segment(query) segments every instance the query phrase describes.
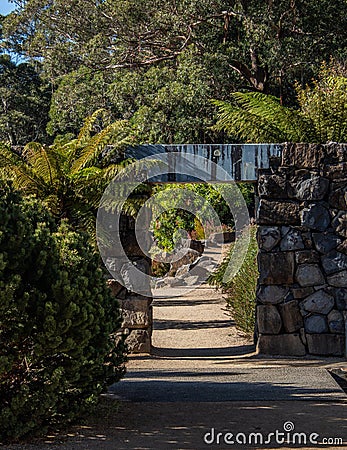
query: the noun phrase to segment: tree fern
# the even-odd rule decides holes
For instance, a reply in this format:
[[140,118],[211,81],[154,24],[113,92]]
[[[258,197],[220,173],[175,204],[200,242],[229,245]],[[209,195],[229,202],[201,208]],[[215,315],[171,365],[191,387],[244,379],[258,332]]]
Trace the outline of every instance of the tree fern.
[[93,233],[95,226],[95,213],[104,190],[113,177],[126,165],[124,161],[118,165],[113,163],[104,168],[101,158],[106,146],[111,144],[117,148],[122,148],[128,140],[128,129],[126,121],[118,121],[96,133],[94,129],[95,122],[104,116],[103,110],[98,110],[91,117],[87,119],[78,137],[67,142],[60,140],[49,146],[44,146],[38,143],[28,143],[20,156],[8,146],[2,145],[0,149],[0,174],[12,179],[15,187],[27,194],[35,194],[48,207],[56,218],[69,218],[74,225]]
[[276,97],[257,92],[238,92],[231,94],[232,103],[216,100],[211,101],[218,107],[218,118],[215,128],[219,131],[225,131],[231,136],[245,142],[312,142],[321,143],[330,141],[343,142],[347,141],[347,77],[332,66],[323,65],[318,80],[314,81],[312,86],[307,86],[303,88],[297,84],[296,89],[299,108],[297,109],[282,106]]

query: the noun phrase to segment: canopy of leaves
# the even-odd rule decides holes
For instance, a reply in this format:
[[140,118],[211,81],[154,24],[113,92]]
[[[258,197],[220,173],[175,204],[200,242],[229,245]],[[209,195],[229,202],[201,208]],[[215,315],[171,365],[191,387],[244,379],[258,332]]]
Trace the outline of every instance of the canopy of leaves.
[[168,143],[225,141],[225,135],[210,129],[214,108],[206,99],[211,98],[226,99],[228,93],[244,89],[267,93],[280,98],[283,104],[296,105],[296,99],[293,87],[296,79],[303,85],[318,73],[321,62],[333,56],[338,61],[346,60],[347,16],[347,4],[345,0],[304,1],[300,0],[260,1],[184,0],[179,2],[160,0],[14,0],[17,9],[4,20],[3,47],[35,61],[42,61],[45,77],[51,82],[54,93],[50,111],[49,134],[77,132],[84,118],[98,108],[108,108],[112,120],[133,118],[134,133],[140,142],[164,142]]
[[111,72],[93,72],[84,66],[63,78],[53,96],[51,104],[49,130],[50,134],[73,132],[80,127],[82,119],[93,112],[96,107],[109,109],[111,120],[124,119],[131,121],[133,135],[138,143],[182,143],[223,141],[223,134],[211,130],[214,118],[214,108],[208,99],[219,95],[226,96],[228,92],[236,87],[236,75],[229,72],[225,62],[217,56],[205,56],[202,62],[200,55],[190,47],[178,57],[177,63],[168,63],[146,69],[124,69]]
[[185,0],[179,2],[162,0],[105,0],[101,1],[89,0],[14,0],[17,10],[7,18],[4,25],[7,44],[17,51],[35,57],[43,57],[48,73],[54,78],[84,65],[91,68],[114,69],[120,67],[132,67],[147,66],[160,61],[174,60],[192,43],[203,53],[221,52],[228,57],[230,68],[239,72],[249,84],[258,89],[263,90],[268,81],[268,73],[272,77],[292,76],[301,72],[303,67],[312,67],[332,54],[342,56],[346,52],[347,8],[345,0],[330,1],[326,0],[318,1],[285,0],[264,2],[236,0],[231,1]]
[[[11,59],[10,55],[0,54],[0,141],[8,142],[12,145],[23,145],[30,140],[44,140],[46,136],[46,127],[48,120],[48,114],[51,95],[49,85],[40,78],[40,71],[34,65],[24,62],[17,65]],[[39,63],[35,65],[39,68]]]

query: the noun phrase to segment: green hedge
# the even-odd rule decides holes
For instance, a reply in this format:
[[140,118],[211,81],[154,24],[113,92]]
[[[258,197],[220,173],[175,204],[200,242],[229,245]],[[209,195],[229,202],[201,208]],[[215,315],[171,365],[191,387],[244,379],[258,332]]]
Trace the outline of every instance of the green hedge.
[[123,339],[115,336],[121,322],[120,310],[107,287],[99,266],[98,256],[89,245],[87,236],[71,231],[66,223],[57,227],[51,217],[36,200],[23,198],[6,183],[0,181],[0,396],[1,400],[0,421],[0,435],[2,440],[17,438],[36,431],[43,432],[51,425],[75,419],[91,409],[96,403],[101,392],[110,384],[120,379],[124,373],[125,356]]

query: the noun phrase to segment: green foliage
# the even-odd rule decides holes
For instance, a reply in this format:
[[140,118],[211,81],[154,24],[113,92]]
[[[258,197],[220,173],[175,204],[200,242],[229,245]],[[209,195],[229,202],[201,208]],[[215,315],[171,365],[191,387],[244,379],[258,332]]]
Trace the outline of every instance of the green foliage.
[[[154,215],[155,219],[152,225],[153,229],[153,233],[159,247],[171,252],[175,245],[176,241],[182,236],[182,231],[185,230],[191,238],[206,239],[209,231],[215,231],[217,224],[214,215],[210,212],[209,208],[213,209],[222,224],[233,225],[233,218],[228,205],[223,197],[223,191],[231,188],[227,185],[217,185],[213,186],[209,184],[200,183],[198,184],[171,185],[169,184],[158,186],[153,190],[156,195],[154,206]],[[243,186],[246,200],[250,201],[251,193],[247,186]],[[164,211],[158,215],[162,207],[164,207]],[[156,205],[160,205],[156,212]],[[192,208],[192,213],[187,209]],[[185,203],[185,207],[181,206]]]
[[245,333],[246,335],[250,336],[254,333],[255,319],[256,295],[256,290],[257,280],[259,275],[257,265],[257,261],[258,247],[256,239],[256,227],[251,225],[250,232],[251,239],[244,262],[235,276],[229,280],[224,279],[226,269],[232,257],[233,250],[233,246],[231,246],[228,254],[213,274],[208,279],[209,284],[221,289],[226,295],[227,307],[238,329]]
[[53,94],[49,114],[50,120],[47,127],[48,134],[54,136],[58,134],[77,133],[83,124],[84,118],[92,115],[96,109],[103,109],[109,111],[109,117],[104,117],[105,125],[121,117],[116,112],[111,102],[109,87],[111,80],[110,76],[103,72],[95,72],[85,67],[82,67],[77,70],[73,71],[61,78],[61,79]]
[[177,209],[173,208],[167,210],[160,215],[155,222],[153,229],[153,234],[159,247],[167,251],[172,251],[175,246],[175,244],[179,238],[184,236],[182,233],[183,230],[190,232],[194,229],[194,215],[191,213],[182,209]]
[[120,310],[105,283],[98,256],[89,245],[87,236],[71,231],[65,222],[58,229],[52,218],[39,202],[32,199],[24,199],[2,181],[0,189],[0,396],[2,403],[0,414],[0,435],[3,440],[17,438],[32,432],[44,432],[49,425],[72,420],[89,411],[96,403],[100,393],[124,374],[124,348],[123,339],[116,341],[115,335],[121,324]]
[[46,139],[46,131],[47,117],[51,95],[49,85],[40,78],[39,64],[34,65],[27,63],[23,63],[16,65],[11,59],[9,55],[5,55],[0,53],[0,141],[8,142],[12,145],[23,145],[30,140]]
[[270,85],[277,85],[282,89],[296,78],[310,76],[319,66],[322,60],[326,60],[332,55],[342,59],[346,56],[347,6],[345,0],[297,1],[287,0],[258,2],[233,0],[227,3],[221,0],[193,0],[177,2],[138,0],[101,1],[83,0],[56,0],[52,3],[45,0],[15,0],[18,9],[4,20],[5,45],[10,49],[32,57],[42,57],[48,77],[56,79],[83,66],[98,70],[116,70],[120,68],[131,68],[148,67],[159,63],[175,61],[191,44],[203,55],[221,55],[227,63],[230,71],[237,72],[247,84],[253,88],[266,91]]
[[249,1],[195,0],[176,2],[161,0],[152,1],[137,0],[102,1],[84,0],[14,0],[17,10],[4,19],[4,34],[0,42],[7,51],[14,51],[32,61],[42,61],[44,77],[52,86],[53,96],[50,110],[49,135],[78,131],[84,118],[98,108],[106,108],[110,114],[110,120],[131,119],[134,134],[139,142],[164,143],[209,143],[226,142],[225,134],[212,130],[214,107],[207,99],[212,98],[225,99],[228,94],[245,88],[278,96],[287,104],[295,104],[294,86],[295,80],[305,83],[318,73],[320,64],[332,56],[343,62],[346,58],[347,5],[345,0],[299,1],[286,0],[261,2],[254,0]]
[[[211,209],[215,212],[222,224],[233,226],[233,217],[229,207],[223,195],[231,195],[234,187],[227,184],[219,184],[213,185],[206,183],[198,183],[196,184],[170,184],[158,185],[152,190],[155,197],[153,204],[153,210],[155,219],[152,225],[154,237],[155,237],[159,246],[164,249],[170,251],[174,248],[176,240],[180,238],[182,233],[178,230],[184,230],[192,236],[192,231],[198,231],[200,240],[206,238],[207,230],[213,231],[217,224],[214,216],[211,212]],[[251,203],[252,193],[252,187],[246,184],[239,186],[247,204]],[[201,227],[205,228],[203,237]],[[188,208],[192,208],[192,212],[189,212]],[[165,212],[160,212],[163,207]]]
[[343,142],[347,141],[347,76],[332,66],[323,65],[318,79],[313,81],[313,85],[302,88],[299,84],[295,84],[299,109],[290,108],[281,105],[279,99],[262,93],[244,93],[238,92],[232,94],[233,103],[218,101],[213,102],[219,109],[218,119],[216,129],[225,131],[230,135],[247,142],[305,142],[322,143],[330,141]]
[[306,118],[309,123],[313,125],[316,142],[347,142],[347,71],[331,63],[329,65],[323,64],[321,69],[319,78],[313,81],[313,86],[301,87],[298,83],[296,86],[298,101],[302,115]]
[[107,145],[112,144],[115,152],[121,150],[128,141],[128,134],[127,123],[123,121],[114,122],[103,128],[105,114],[104,110],[99,110],[87,119],[77,138],[71,140],[57,139],[54,144],[48,146],[37,143],[28,143],[20,156],[12,147],[2,145],[0,156],[0,172],[12,179],[15,187],[27,194],[34,194],[42,200],[44,204],[57,219],[68,218],[72,225],[85,229],[93,233],[95,225],[95,213],[104,190],[109,182],[125,164],[106,164],[108,158],[100,159]]
[[[106,108],[110,114],[110,120],[125,119],[130,121],[132,132],[138,143],[156,143],[207,142],[223,140],[221,134],[211,130],[215,110],[208,98],[218,95],[226,95],[232,87],[232,81],[236,79],[228,76],[229,81],[225,78],[226,68],[221,68],[222,61],[206,57],[203,61],[197,52],[190,48],[180,55],[176,64],[168,63],[146,69],[142,68],[137,70],[122,69],[112,72],[96,72],[86,67],[81,67],[77,70],[66,75],[62,78],[52,98],[48,130],[50,134],[74,132],[81,126],[83,118],[91,114],[95,108]],[[212,66],[217,63],[220,68],[218,73]]]

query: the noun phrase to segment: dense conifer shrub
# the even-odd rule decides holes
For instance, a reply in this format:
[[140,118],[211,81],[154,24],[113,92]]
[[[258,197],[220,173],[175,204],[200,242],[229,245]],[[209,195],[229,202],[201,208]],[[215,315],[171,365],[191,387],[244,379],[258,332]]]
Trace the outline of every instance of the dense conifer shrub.
[[42,432],[50,425],[75,419],[90,409],[97,401],[100,393],[110,384],[120,379],[124,372],[125,361],[123,339],[116,340],[115,332],[119,329],[121,319],[118,305],[109,292],[98,263],[98,257],[89,245],[87,236],[70,230],[66,222],[57,227],[48,212],[34,199],[24,199],[6,183],[0,181],[0,397],[1,401],[0,418],[0,435],[3,440],[20,437],[32,432]]

